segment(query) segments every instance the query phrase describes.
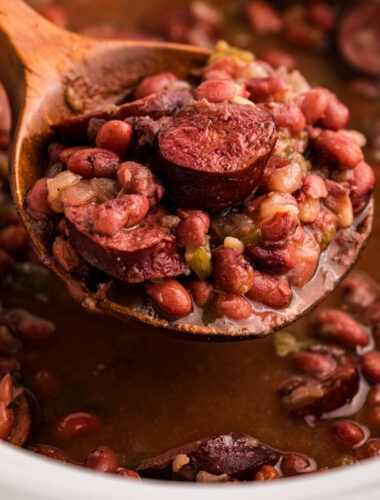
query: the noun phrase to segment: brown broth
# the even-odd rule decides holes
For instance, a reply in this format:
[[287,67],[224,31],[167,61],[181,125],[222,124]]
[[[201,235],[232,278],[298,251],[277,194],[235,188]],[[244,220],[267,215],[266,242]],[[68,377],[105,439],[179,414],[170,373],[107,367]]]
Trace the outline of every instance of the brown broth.
[[[54,321],[58,330],[51,340],[41,343],[30,344],[22,354],[22,383],[35,393],[41,405],[42,413],[41,428],[34,441],[59,446],[74,460],[82,461],[90,450],[102,444],[110,446],[117,452],[123,465],[133,467],[143,460],[195,439],[231,431],[241,431],[252,435],[271,446],[286,451],[295,451],[311,455],[317,460],[319,467],[330,464],[345,451],[332,443],[328,436],[329,421],[321,421],[314,427],[300,418],[288,417],[281,408],[276,392],[277,384],[294,372],[275,356],[272,338],[234,343],[215,344],[170,338],[150,328],[137,325],[126,325],[109,318],[88,314],[67,300],[62,285],[52,278],[55,290],[47,304],[7,290],[0,290],[0,298],[5,308],[22,307]],[[352,110],[351,127],[364,130],[379,104],[359,97],[349,89],[345,73],[334,70],[334,61],[316,54],[288,47],[298,60],[300,69],[313,85],[322,85],[333,89]],[[75,411],[93,411],[102,418],[102,426],[97,433],[66,442],[56,442],[50,429],[58,418]],[[378,249],[380,244],[379,209],[377,208],[372,240],[356,268],[367,272],[380,282],[380,267],[378,263]],[[144,1],[126,10],[124,1],[107,0],[107,13],[110,21],[119,19],[121,13],[136,23],[149,9],[169,2]],[[84,18],[93,21],[100,18],[98,9],[103,1],[66,0],[61,2],[73,13],[73,27],[84,25]],[[251,35],[243,36],[240,28],[232,24],[225,35],[230,42],[243,41],[248,48],[256,50],[270,43],[274,45],[280,40],[269,37],[254,39]],[[36,371],[50,368],[60,380],[60,390],[49,397],[40,392],[35,381]],[[304,319],[287,330],[310,333]],[[353,418],[367,424],[367,416],[364,410]],[[339,290],[327,302],[337,304]],[[380,436],[380,429],[372,428],[373,436]],[[286,43],[281,40],[281,47],[287,49]],[[380,170],[375,168],[377,178]]]

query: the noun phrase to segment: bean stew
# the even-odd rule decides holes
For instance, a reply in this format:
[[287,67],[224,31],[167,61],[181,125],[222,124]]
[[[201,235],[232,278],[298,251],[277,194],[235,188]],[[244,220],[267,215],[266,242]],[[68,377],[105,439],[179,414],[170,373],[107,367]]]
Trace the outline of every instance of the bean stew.
[[[164,3],[160,15],[141,14],[130,27],[115,23],[118,2],[109,0],[109,24],[99,23],[98,1],[78,19],[73,1],[57,3],[32,2],[49,20],[97,37],[157,38],[212,47],[217,40],[224,38],[206,67],[195,73],[193,82],[179,82],[173,74],[152,75],[134,88],[128,101],[97,116],[54,125],[58,139],[48,146],[46,175],[37,181],[26,199],[31,217],[52,232],[52,253],[61,266],[75,277],[69,297],[65,288],[41,263],[13,209],[7,179],[10,116],[4,93],[0,100],[0,439],[52,459],[133,480],[156,479],[218,483],[265,481],[318,472],[380,456],[380,268],[378,264],[379,229],[376,214],[372,240],[356,268],[327,300],[308,316],[267,338],[235,343],[200,343],[151,334],[147,325],[126,325],[103,315],[81,297],[80,280],[87,280],[103,294],[112,278],[143,283],[145,300],[163,315],[184,319],[195,306],[209,322],[219,315],[233,321],[246,321],[255,306],[260,314],[278,314],[311,279],[319,259],[330,270],[329,249],[339,247],[342,259],[360,233],[358,228],[380,167],[379,67],[374,47],[380,40],[379,27],[372,22],[378,4],[371,2],[198,2]],[[220,182],[222,171],[202,157],[199,168],[201,182],[186,183],[187,161],[202,152],[208,159],[220,151],[202,143],[204,125],[224,153],[231,146],[229,168],[243,174],[233,187]],[[121,266],[119,252],[139,253],[142,245],[163,244],[165,265]],[[252,190],[243,172],[253,166],[264,171],[253,197],[244,202]],[[251,133],[264,138],[259,151],[248,146]],[[103,248],[111,241],[123,246],[110,258]],[[211,173],[213,187],[202,193],[205,172]],[[360,35],[363,25],[375,42],[367,44]],[[133,242],[121,242],[120,232],[135,233]],[[223,142],[226,134],[237,139],[233,145]],[[72,107],[76,97],[67,91],[67,103]],[[244,138],[244,154],[234,152]],[[154,171],[152,154],[161,160]]]

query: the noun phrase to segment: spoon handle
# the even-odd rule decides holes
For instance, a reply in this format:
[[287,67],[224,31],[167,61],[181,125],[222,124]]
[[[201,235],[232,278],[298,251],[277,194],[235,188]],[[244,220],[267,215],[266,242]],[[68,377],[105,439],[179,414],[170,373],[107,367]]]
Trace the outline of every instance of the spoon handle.
[[0,0],[0,78],[6,89],[10,99],[14,126],[23,106],[38,102],[53,79],[73,62],[73,50],[83,54],[86,45],[91,45],[91,41],[57,27],[36,12],[22,0]]

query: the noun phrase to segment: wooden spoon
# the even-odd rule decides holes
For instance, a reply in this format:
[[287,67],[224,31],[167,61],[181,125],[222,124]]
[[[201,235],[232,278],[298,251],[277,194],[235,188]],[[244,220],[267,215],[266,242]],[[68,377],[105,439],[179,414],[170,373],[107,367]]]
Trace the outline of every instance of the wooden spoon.
[[355,223],[362,235],[347,244],[342,256],[336,243],[332,243],[321,258],[321,264],[313,280],[301,290],[296,291],[290,307],[277,312],[262,308],[246,322],[235,323],[222,319],[211,319],[207,327],[201,319],[201,312],[197,307],[191,315],[176,321],[170,321],[158,316],[152,308],[146,305],[133,287],[117,283],[106,289],[104,294],[87,289],[56,265],[51,255],[51,241],[46,234],[36,229],[25,210],[24,202],[27,191],[41,174],[43,167],[43,155],[52,133],[50,125],[72,117],[72,113],[65,103],[65,90],[69,84],[83,102],[83,112],[91,112],[109,103],[117,102],[125,93],[126,89],[136,84],[143,76],[163,71],[173,71],[179,78],[186,79],[192,70],[206,62],[209,52],[201,48],[156,42],[142,42],[96,41],[63,30],[51,24],[20,0],[0,0],[0,76],[8,92],[12,109],[14,132],[14,141],[11,153],[11,188],[19,215],[46,265],[50,268],[74,291],[80,292],[82,301],[90,307],[94,307],[125,320],[133,319],[148,324],[164,328],[167,333],[183,332],[188,337],[225,340],[264,336],[290,323],[305,314],[334,289],[355,263],[369,236],[373,215],[373,200]]

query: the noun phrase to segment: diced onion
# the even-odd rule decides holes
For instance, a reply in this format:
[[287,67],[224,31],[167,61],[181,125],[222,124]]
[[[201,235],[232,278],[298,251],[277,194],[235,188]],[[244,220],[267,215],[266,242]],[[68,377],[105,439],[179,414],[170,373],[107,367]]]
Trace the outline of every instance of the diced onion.
[[64,205],[81,205],[91,200],[92,199],[96,198],[96,192],[92,187],[89,181],[83,180],[67,188],[62,192],[62,201]]
[[95,191],[97,198],[101,203],[107,201],[116,197],[120,188],[117,181],[112,179],[104,178],[94,178],[90,180],[90,184],[93,190]]
[[80,181],[82,177],[69,171],[70,170],[65,170],[59,174],[55,177],[47,181],[48,193],[48,201],[51,209],[58,213],[63,211],[63,207],[62,194],[64,190]]

